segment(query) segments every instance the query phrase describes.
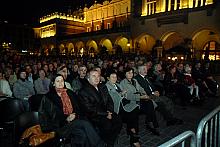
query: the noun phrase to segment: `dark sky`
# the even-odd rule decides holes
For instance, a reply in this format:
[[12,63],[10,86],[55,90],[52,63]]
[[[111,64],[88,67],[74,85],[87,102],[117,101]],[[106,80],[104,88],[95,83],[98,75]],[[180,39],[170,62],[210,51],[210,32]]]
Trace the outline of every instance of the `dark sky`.
[[[41,17],[46,14],[57,11],[60,12],[64,12],[68,10],[68,8],[70,8],[75,9],[80,7],[78,6],[83,6],[84,8],[85,3],[89,6],[94,3],[95,0],[1,0],[0,5],[0,20],[3,21],[7,20],[10,23],[16,23],[21,24],[25,23],[30,24],[36,23],[37,20],[38,22],[38,18]],[[100,2],[104,0],[96,0]]]

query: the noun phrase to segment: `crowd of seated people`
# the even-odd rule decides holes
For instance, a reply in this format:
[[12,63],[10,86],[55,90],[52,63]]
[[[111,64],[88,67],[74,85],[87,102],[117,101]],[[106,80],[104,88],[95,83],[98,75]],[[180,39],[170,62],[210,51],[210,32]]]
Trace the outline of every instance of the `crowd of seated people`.
[[125,123],[127,127],[127,133],[130,137],[130,144],[137,147],[141,146],[139,139],[139,115],[144,113],[146,128],[155,135],[160,135],[159,128],[155,111],[159,111],[162,115],[167,125],[178,125],[183,123],[182,119],[174,117],[174,104],[176,103],[186,107],[190,104],[202,103],[202,101],[209,96],[215,96],[217,92],[217,88],[218,84],[211,75],[208,63],[202,69],[200,61],[193,64],[181,62],[174,62],[170,63],[165,61],[155,62],[143,54],[138,56],[124,56],[124,58],[111,56],[98,57],[80,57],[74,58],[60,57],[49,57],[45,58],[41,57],[32,58],[28,57],[19,58],[19,56],[5,56],[1,58],[0,73],[0,96],[8,96],[17,98],[21,100],[26,111],[31,111],[33,106],[32,100],[38,98],[38,104],[39,108],[35,108],[40,114],[42,129],[46,131],[56,131],[58,136],[67,137],[82,137],[77,143],[86,146],[114,146],[122,127],[122,123]]

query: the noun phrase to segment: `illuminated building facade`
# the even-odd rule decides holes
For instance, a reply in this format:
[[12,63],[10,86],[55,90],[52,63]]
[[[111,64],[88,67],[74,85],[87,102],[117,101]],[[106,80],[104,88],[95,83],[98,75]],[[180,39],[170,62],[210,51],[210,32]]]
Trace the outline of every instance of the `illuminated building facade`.
[[[162,57],[164,52],[172,48],[180,46],[190,50],[193,53],[191,57],[202,58],[207,50],[211,59],[218,59],[220,56],[220,29],[220,18],[218,14],[220,14],[220,3],[216,0],[138,0],[114,0],[110,1],[106,0],[101,4],[95,2],[90,8],[86,7],[80,11],[77,15],[67,15],[55,13],[44,17],[40,19],[41,25],[40,27],[35,28],[36,35],[41,38],[42,48],[45,51],[57,48],[62,54],[91,54],[91,55],[105,51],[111,54],[119,52],[136,52],[151,53],[153,49],[158,57]],[[186,58],[181,55],[176,58],[182,59]]]

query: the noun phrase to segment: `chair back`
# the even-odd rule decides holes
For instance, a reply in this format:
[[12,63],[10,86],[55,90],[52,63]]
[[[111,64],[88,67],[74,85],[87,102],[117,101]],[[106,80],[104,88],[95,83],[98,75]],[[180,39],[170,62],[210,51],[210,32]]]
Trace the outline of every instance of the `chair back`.
[[30,110],[33,111],[38,111],[39,108],[41,103],[42,97],[45,95],[41,94],[39,94],[31,96],[28,100],[30,105]]
[[38,112],[37,112],[31,111],[33,112],[25,112],[19,115],[15,120],[15,127],[21,129],[26,129],[32,126],[39,124],[39,121]]
[[16,140],[19,140],[22,134],[26,129],[39,124],[39,121],[38,112],[33,112],[33,111],[31,112],[25,112],[19,115],[15,120],[15,129],[16,135],[15,135]]
[[0,114],[1,118],[0,122],[2,123],[11,121],[15,120],[16,117],[24,112],[24,108],[22,103],[21,100],[14,98],[7,98],[1,101],[0,102]]

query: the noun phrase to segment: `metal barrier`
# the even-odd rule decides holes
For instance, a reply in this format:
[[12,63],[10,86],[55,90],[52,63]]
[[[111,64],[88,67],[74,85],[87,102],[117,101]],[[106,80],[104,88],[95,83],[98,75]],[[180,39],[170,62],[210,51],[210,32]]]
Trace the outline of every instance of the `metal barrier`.
[[201,120],[197,129],[196,137],[197,139],[197,147],[202,147],[200,146],[209,147],[220,147],[220,106],[219,106],[211,112]]
[[160,147],[172,147],[177,145],[181,143],[182,145],[182,147],[186,146],[185,145],[185,143],[186,139],[190,138],[190,147],[196,147],[196,140],[195,133],[191,131],[186,131],[180,134],[174,138],[166,142],[159,146]]

